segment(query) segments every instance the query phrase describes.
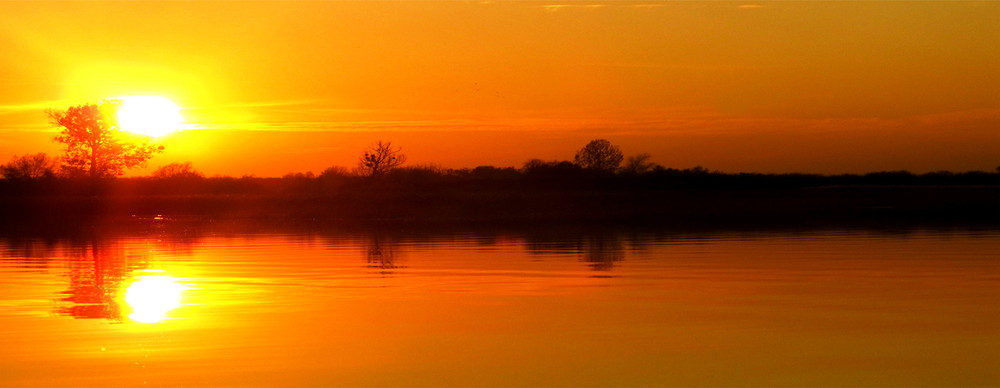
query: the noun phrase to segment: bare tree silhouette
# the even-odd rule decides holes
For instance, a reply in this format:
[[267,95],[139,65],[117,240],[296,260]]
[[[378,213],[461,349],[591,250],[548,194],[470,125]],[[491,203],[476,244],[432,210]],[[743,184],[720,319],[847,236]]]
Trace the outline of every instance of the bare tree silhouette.
[[0,165],[0,175],[8,179],[28,179],[49,178],[54,177],[58,162],[44,153],[32,154],[28,154],[21,156],[15,155],[8,164]]
[[118,100],[105,100],[98,103],[91,103],[70,107],[66,111],[56,110],[46,111],[52,123],[63,128],[58,136],[53,139],[66,145],[63,168],[71,173],[86,174],[92,178],[121,176],[124,169],[142,166],[155,154],[162,151],[164,147],[151,144],[150,138],[137,135],[128,135],[120,133],[116,115],[123,103]]
[[392,149],[391,142],[386,142],[378,141],[377,143],[370,146],[359,159],[359,170],[362,175],[373,176],[381,176],[406,162],[406,156],[401,153],[401,148]]
[[623,155],[620,149],[609,141],[605,139],[597,139],[591,141],[583,148],[576,153],[574,160],[575,163],[585,168],[602,171],[613,172],[616,170],[623,160]]

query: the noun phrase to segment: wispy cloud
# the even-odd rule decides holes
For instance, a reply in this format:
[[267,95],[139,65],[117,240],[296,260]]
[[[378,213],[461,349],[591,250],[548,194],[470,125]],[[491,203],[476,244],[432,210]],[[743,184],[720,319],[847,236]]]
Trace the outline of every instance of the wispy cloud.
[[[693,2],[685,0],[677,1],[575,1],[569,0],[569,1],[561,3],[531,5],[531,7],[539,8],[549,12],[555,12],[563,10],[574,10],[572,9],[584,10],[603,9],[601,8],[614,9],[628,8],[635,9],[654,9],[679,6],[686,7],[731,7],[731,4],[715,4],[712,2]],[[755,4],[738,5],[739,8],[763,8],[763,5]]]
[[629,7],[634,8],[659,8],[664,7],[664,4],[660,3],[640,3],[638,4],[634,4],[628,5]]
[[[262,101],[240,102],[214,105],[210,108],[214,109],[219,108],[228,109],[251,108],[262,108],[279,107],[300,106],[320,103],[322,101],[312,100],[288,100],[284,101]],[[199,107],[192,107],[189,109],[199,109]]]
[[[992,125],[1000,121],[1000,110],[994,109],[952,112],[891,118],[869,117],[830,118],[826,117],[732,116],[720,113],[711,107],[680,107],[633,114],[628,117],[611,118],[595,115],[552,112],[529,112],[511,113],[507,118],[476,119],[464,118],[448,118],[448,114],[436,115],[432,112],[409,112],[374,110],[360,110],[366,114],[341,116],[321,113],[321,111],[352,113],[359,110],[317,107],[303,110],[293,115],[260,116],[255,119],[198,123],[199,129],[231,131],[320,132],[415,132],[438,131],[487,132],[502,131],[585,131],[596,130],[621,134],[676,134],[689,133],[706,134],[784,131],[817,133],[822,132],[838,133],[842,132],[876,130],[880,128],[901,128],[912,125],[931,128],[976,126],[983,122]],[[406,119],[411,113],[418,116],[438,118],[422,119]],[[398,117],[401,119],[382,119],[366,120],[370,117]],[[257,104],[271,107],[277,104]],[[335,119],[335,116],[354,119]]]
[[406,120],[384,121],[313,121],[279,122],[222,123],[206,125],[202,129],[223,130],[258,131],[298,132],[368,132],[372,131],[387,132],[405,132],[446,130],[479,131],[511,130],[519,127],[508,123],[501,123],[470,120],[454,119],[452,120]]
[[549,12],[555,12],[566,9],[594,9],[603,8],[609,6],[606,4],[551,4],[545,5],[538,6]]
[[40,112],[52,108],[56,108],[70,105],[73,103],[59,100],[50,100],[52,101],[31,102],[27,103],[15,104],[0,105],[0,115],[7,114],[21,113],[25,112],[36,111]]

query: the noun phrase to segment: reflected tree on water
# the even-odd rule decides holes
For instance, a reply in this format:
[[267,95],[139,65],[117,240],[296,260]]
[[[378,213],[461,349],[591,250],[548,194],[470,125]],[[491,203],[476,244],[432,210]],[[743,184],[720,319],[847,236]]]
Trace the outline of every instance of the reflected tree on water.
[[400,268],[397,264],[397,260],[401,257],[398,248],[398,244],[386,237],[377,234],[372,235],[365,246],[365,250],[368,268],[377,269],[382,275],[392,274],[396,268]]
[[615,263],[624,260],[625,254],[624,244],[621,238],[616,235],[602,235],[600,236],[593,236],[587,239],[584,250],[582,254],[582,260],[588,263],[593,270],[600,271],[608,271],[612,269]]
[[546,233],[542,234],[531,234],[524,236],[526,247],[531,254],[574,254],[579,256],[580,260],[588,264],[590,268],[596,271],[608,271],[613,269],[614,263],[624,260],[625,256],[626,244],[621,235],[612,233],[587,234],[571,233],[566,234],[554,233]]
[[142,267],[142,263],[148,262],[148,257],[141,255],[129,255],[120,244],[97,240],[92,240],[83,244],[72,247],[69,265],[69,288],[61,293],[65,296],[59,300],[72,304],[57,311],[61,314],[83,319],[107,319],[117,322],[123,322],[121,307],[118,300],[123,283],[132,276],[133,271]]
[[556,233],[552,234],[544,233],[533,233],[523,236],[525,246],[529,253],[534,254],[570,254],[582,251],[582,240],[576,236],[569,237]]
[[12,237],[0,240],[0,250],[6,254],[0,256],[0,261],[9,262],[16,268],[25,269],[45,269],[51,267],[51,262],[57,248],[57,241],[50,239]]

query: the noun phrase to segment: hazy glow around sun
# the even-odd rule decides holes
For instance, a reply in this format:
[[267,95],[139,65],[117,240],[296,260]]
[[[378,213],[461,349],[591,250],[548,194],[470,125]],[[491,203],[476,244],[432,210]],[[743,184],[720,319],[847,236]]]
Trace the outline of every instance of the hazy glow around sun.
[[138,95],[118,97],[123,103],[117,114],[119,125],[121,130],[138,134],[159,137],[181,129],[184,119],[180,113],[180,107],[168,99],[160,96],[153,96]]

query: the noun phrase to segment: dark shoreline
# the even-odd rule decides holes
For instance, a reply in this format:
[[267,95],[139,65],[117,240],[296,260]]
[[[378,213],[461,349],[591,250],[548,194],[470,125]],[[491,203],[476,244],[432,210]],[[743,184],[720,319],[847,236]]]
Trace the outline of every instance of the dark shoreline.
[[870,226],[874,225],[933,226],[966,225],[1000,226],[1000,186],[881,186],[875,187],[835,186],[791,189],[713,190],[708,189],[627,191],[597,190],[462,192],[431,190],[385,191],[343,191],[322,195],[311,193],[294,194],[104,195],[21,195],[0,197],[0,231],[5,234],[58,229],[71,230],[147,224],[155,222],[183,225],[223,225],[236,224],[301,228],[419,229],[424,228],[460,229],[464,228],[587,227],[641,227],[694,230],[724,228],[748,229]]
[[396,169],[383,176],[360,176],[340,173],[290,174],[282,178],[180,176],[153,178],[0,180],[0,233],[61,228],[72,230],[167,220],[175,224],[228,224],[322,229],[347,227],[373,230],[437,228],[453,229],[552,227],[644,227],[682,229],[711,229],[724,228],[755,229],[866,225],[937,226],[960,225],[1000,226],[1000,173],[973,172],[912,174],[904,171],[832,176],[800,174],[723,174],[700,169],[681,170],[663,169],[641,174],[610,173],[584,169],[567,162],[551,162],[524,169],[481,167],[470,170],[443,170],[417,167]]

